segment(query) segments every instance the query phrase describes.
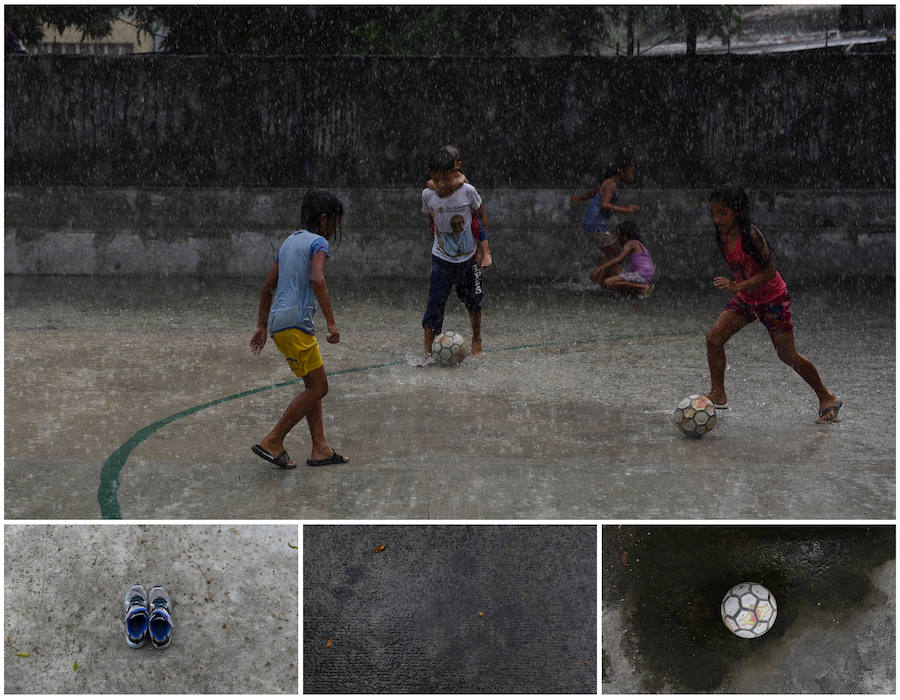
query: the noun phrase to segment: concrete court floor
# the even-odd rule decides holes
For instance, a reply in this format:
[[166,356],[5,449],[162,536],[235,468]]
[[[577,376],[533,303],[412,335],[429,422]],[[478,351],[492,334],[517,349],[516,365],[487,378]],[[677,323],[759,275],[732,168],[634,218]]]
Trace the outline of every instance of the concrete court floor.
[[304,645],[303,689],[305,693],[597,693],[596,626],[598,528],[594,526],[554,526],[306,525],[304,529]]
[[[785,527],[714,526],[602,526],[603,567],[602,612],[602,693],[607,694],[636,693],[824,694],[893,694],[896,689],[896,599],[895,526]],[[719,606],[726,591],[744,580],[762,583],[774,594],[778,608],[776,621],[768,633],[756,639],[741,639],[729,632],[721,621]]]
[[[298,693],[298,528],[294,525],[144,525],[86,524],[5,524],[5,630],[4,669],[6,693],[98,694]],[[174,637],[170,647],[158,651],[148,641],[142,649],[132,649],[125,642],[122,621],[124,595],[132,584],[162,585],[173,598]]]
[[[665,280],[649,300],[624,299],[589,284],[486,282],[485,356],[452,369],[412,367],[421,347],[421,320],[428,281],[329,279],[342,343],[322,346],[331,389],[324,401],[326,438],[352,462],[320,470],[304,466],[310,438],[303,422],[288,438],[288,450],[302,466],[293,471],[276,471],[249,452],[299,389],[271,341],[261,356],[252,356],[247,347],[255,322],[260,280],[7,277],[5,289],[5,514],[7,518],[394,519],[893,519],[895,512],[895,286],[792,284],[797,344],[845,403],[837,425],[816,426],[816,397],[800,378],[778,360],[761,325],[747,327],[728,344],[730,407],[713,433],[699,441],[683,438],[669,423],[678,400],[708,388],[704,334],[728,298],[716,289]],[[452,295],[444,328],[466,331],[469,318]],[[156,490],[161,478],[167,486],[165,499]]]

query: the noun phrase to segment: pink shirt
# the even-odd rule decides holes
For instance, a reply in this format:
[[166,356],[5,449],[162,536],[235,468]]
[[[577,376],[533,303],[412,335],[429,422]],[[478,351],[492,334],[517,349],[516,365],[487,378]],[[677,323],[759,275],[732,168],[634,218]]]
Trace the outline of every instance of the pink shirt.
[[[753,257],[742,248],[742,240],[739,236],[733,250],[729,252],[727,241],[722,233],[726,262],[736,281],[740,282],[750,278],[762,271],[764,267]],[[738,298],[748,304],[759,304],[768,302],[784,294],[787,290],[787,285],[777,271],[775,277],[761,285],[749,290],[738,292]]]

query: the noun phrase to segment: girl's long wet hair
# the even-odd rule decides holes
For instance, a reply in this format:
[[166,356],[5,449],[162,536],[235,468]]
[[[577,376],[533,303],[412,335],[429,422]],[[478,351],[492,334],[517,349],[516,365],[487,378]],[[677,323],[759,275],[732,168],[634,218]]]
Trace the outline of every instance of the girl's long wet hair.
[[635,163],[633,156],[628,150],[622,150],[611,160],[603,171],[602,178],[604,180],[626,170]]
[[[740,231],[742,248],[762,266],[766,268],[773,260],[771,247],[759,229],[754,228],[752,223],[749,198],[742,187],[734,185],[728,185],[716,189],[709,196],[709,203],[718,202],[726,205],[735,213]],[[716,241],[724,257],[725,256],[724,239],[717,227],[714,227]],[[754,229],[762,245],[762,251],[751,233]]]
[[626,241],[638,239],[639,233],[638,226],[632,221],[623,221],[618,225],[616,230],[618,235],[625,239]]
[[[328,219],[343,215],[344,209],[342,201],[334,194],[324,189],[319,188],[309,190],[304,197],[301,205],[300,222],[300,227],[314,233],[319,233],[320,215],[325,214]],[[338,239],[341,233],[338,232]]]

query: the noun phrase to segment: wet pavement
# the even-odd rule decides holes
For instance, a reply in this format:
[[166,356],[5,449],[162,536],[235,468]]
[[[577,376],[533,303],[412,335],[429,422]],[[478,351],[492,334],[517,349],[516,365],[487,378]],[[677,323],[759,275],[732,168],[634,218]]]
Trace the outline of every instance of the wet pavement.
[[[108,523],[69,525],[6,524],[4,587],[4,688],[6,693],[95,694],[99,693],[173,695],[187,693],[298,693],[298,577],[299,533],[296,525],[133,525]],[[172,598],[173,638],[169,648],[154,649],[149,641],[140,650],[127,646],[122,623],[124,594],[137,582],[149,592],[153,585],[162,585]]]
[[[859,693],[894,694],[896,669],[896,616],[895,529],[893,525],[840,527],[632,526],[602,526],[603,587],[602,592],[602,693],[736,693],[740,694]],[[774,594],[778,607],[776,622],[767,633],[756,639],[740,639],[725,628],[718,609],[726,590],[743,581],[760,582]]]
[[308,526],[304,526],[304,642],[303,691],[312,693],[597,693],[597,526],[393,526]]
[[[322,347],[331,390],[323,402],[326,438],[352,462],[330,468],[277,471],[250,453],[299,389],[271,341],[259,357],[248,352],[262,280],[11,277],[5,279],[5,514],[7,518],[400,519],[893,519],[895,514],[895,317],[894,286],[791,284],[797,348],[816,364],[824,380],[845,402],[837,425],[815,426],[817,404],[813,392],[777,358],[762,327],[750,326],[730,341],[727,381],[731,406],[712,433],[698,442],[675,433],[669,418],[681,397],[708,389],[704,334],[728,298],[711,287],[664,281],[649,300],[626,299],[581,282],[493,283],[488,275],[484,318],[485,356],[452,369],[412,367],[420,352],[427,281],[328,279],[342,342]],[[287,449],[302,466],[309,452],[309,435],[303,422],[288,436]],[[444,328],[469,334],[467,314],[452,296]]]

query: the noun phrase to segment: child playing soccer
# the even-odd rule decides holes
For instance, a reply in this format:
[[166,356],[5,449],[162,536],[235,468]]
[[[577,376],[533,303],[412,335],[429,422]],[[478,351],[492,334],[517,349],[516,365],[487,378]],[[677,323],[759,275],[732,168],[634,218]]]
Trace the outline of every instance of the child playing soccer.
[[[620,223],[616,230],[618,241],[621,251],[617,255],[598,266],[590,275],[592,281],[609,289],[617,290],[627,294],[636,292],[640,296],[646,298],[652,293],[654,287],[653,282],[656,273],[654,264],[646,247],[637,239],[638,227],[631,220]],[[613,275],[623,261],[627,269]]]
[[336,196],[322,189],[313,189],[306,194],[301,206],[301,229],[291,234],[281,246],[261,292],[256,330],[250,342],[251,351],[256,355],[261,352],[270,334],[295,375],[303,379],[305,388],[292,401],[274,428],[252,448],[252,452],[281,469],[291,469],[297,466],[284,448],[284,438],[305,416],[312,440],[311,454],[306,464],[313,466],[344,463],[350,461],[330,448],[325,440],[321,401],[327,393],[328,385],[323,362],[314,333],[313,317],[318,303],[327,322],[326,342],[337,344],[340,340],[325,280],[325,265],[330,252],[330,242],[339,228],[343,212],[343,203]]
[[473,263],[477,248],[471,225],[473,213],[486,225],[487,215],[480,195],[469,183],[458,185],[454,157],[442,149],[432,156],[427,169],[437,189],[425,188],[422,193],[422,212],[427,214],[434,227],[428,304],[422,322],[424,333],[424,354],[418,365],[424,365],[429,361],[433,339],[441,332],[446,302],[451,290],[455,285],[457,294],[468,310],[472,327],[471,354],[476,357],[482,356],[481,323],[483,298],[482,271],[485,259]]
[[710,196],[710,211],[716,230],[716,240],[734,278],[718,276],[712,281],[716,287],[734,295],[719,316],[706,337],[708,361],[712,387],[706,395],[719,409],[728,408],[724,383],[726,360],[724,345],[733,335],[756,318],[766,327],[779,358],[801,376],[815,392],[819,400],[818,423],[834,423],[842,404],[823,384],[814,365],[797,351],[794,343],[790,296],[784,281],[778,272],[765,237],[751,221],[749,199],[741,187],[716,189]]
[[[486,227],[477,216],[473,216],[471,223],[472,233],[478,243],[474,262],[481,268],[488,268],[492,263],[492,258],[488,242]],[[467,178],[460,170],[462,166],[459,149],[452,145],[444,145],[441,150],[445,151],[453,157],[455,165],[455,176],[452,181],[450,191],[454,190],[468,182]],[[426,185],[429,189],[436,190],[435,182],[430,179]],[[432,236],[434,233],[434,223],[432,219],[431,224]]]
[[619,194],[619,185],[633,180],[635,169],[634,159],[626,152],[620,152],[603,172],[601,184],[583,195],[573,194],[569,197],[572,203],[578,203],[590,199],[591,203],[582,221],[582,229],[600,249],[606,260],[616,256],[620,251],[615,235],[609,232],[609,219],[612,214],[635,214],[639,212],[639,206],[634,204],[623,207],[616,204]]

